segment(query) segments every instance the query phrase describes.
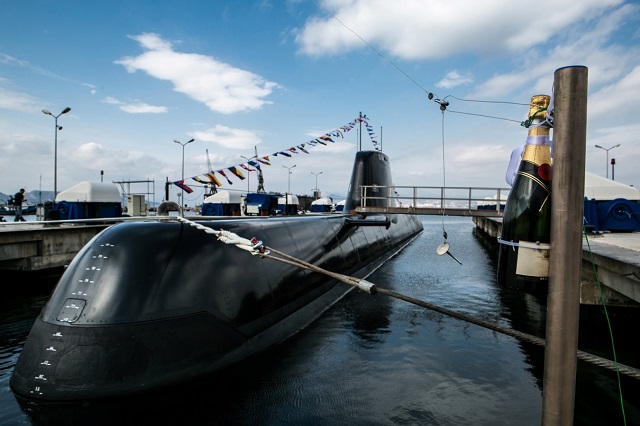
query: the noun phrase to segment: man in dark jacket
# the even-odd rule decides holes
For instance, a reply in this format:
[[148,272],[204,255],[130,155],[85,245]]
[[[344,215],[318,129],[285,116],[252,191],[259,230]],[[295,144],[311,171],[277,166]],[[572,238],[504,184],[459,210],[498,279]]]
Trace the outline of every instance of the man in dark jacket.
[[25,220],[22,215],[22,204],[24,200],[24,194],[25,190],[24,189],[20,189],[20,191],[15,194],[14,199],[14,205],[16,210],[15,213],[15,217],[14,221],[25,221]]

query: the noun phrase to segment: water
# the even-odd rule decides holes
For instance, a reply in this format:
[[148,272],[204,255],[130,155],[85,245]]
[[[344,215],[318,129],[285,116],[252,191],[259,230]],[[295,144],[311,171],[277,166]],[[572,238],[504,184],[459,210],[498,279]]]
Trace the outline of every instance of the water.
[[[544,349],[383,295],[373,296],[354,290],[303,331],[264,354],[219,374],[185,385],[124,399],[72,404],[43,404],[19,400],[9,389],[9,378],[29,329],[54,286],[32,275],[22,274],[5,283],[5,290],[11,286],[12,294],[2,299],[0,319],[0,424],[51,425],[166,423],[222,425],[327,425],[331,424],[384,425],[540,425],[542,416],[542,386]],[[544,336],[546,308],[543,298],[506,291],[495,285],[496,248],[486,246],[469,218],[444,218],[451,252],[464,264],[458,265],[451,257],[436,255],[436,248],[442,241],[442,218],[424,218],[425,231],[407,248],[368,279],[384,288],[540,337]],[[578,362],[575,424],[623,424],[615,373]],[[611,358],[609,337],[600,310],[581,311],[580,349]],[[639,368],[640,357],[632,346],[634,328],[625,329],[627,317],[621,313],[613,318],[619,362]],[[640,424],[640,381],[622,376],[627,424]]]

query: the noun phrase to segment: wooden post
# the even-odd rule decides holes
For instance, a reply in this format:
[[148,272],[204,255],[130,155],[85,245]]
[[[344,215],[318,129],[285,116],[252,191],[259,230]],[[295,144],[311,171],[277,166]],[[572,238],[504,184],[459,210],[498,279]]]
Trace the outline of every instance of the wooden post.
[[547,304],[546,344],[543,386],[543,425],[572,425],[574,416],[578,331],[580,307],[579,303],[582,253],[582,242],[586,141],[587,97],[587,68],[582,66],[571,66],[556,70],[554,76],[554,107],[552,205],[550,240],[549,286]]

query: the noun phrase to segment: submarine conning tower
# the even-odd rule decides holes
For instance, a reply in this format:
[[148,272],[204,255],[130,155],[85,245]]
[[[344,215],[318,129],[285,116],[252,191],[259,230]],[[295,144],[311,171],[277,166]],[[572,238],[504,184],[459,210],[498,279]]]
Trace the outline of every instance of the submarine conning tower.
[[[352,214],[356,207],[362,205],[362,201],[361,186],[377,186],[384,187],[378,191],[388,191],[388,187],[393,186],[390,167],[390,163],[387,155],[377,151],[361,151],[356,154],[343,214]],[[366,195],[380,198],[367,199],[367,206],[386,206],[388,193],[374,193],[375,189],[369,189]]]

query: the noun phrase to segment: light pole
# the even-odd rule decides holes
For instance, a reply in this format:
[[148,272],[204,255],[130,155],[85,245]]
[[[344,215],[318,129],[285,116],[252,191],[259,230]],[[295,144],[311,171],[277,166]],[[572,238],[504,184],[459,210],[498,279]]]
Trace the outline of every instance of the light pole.
[[[184,185],[184,154],[185,150],[184,149],[187,144],[194,142],[194,141],[193,137],[192,139],[184,143],[174,139],[174,143],[180,144],[182,147],[182,176],[181,178],[183,182],[182,182]],[[181,216],[184,216],[184,209],[183,205],[184,201],[184,189],[182,189],[181,193],[180,208],[180,212]]]
[[291,170],[293,168],[297,166],[295,165],[288,167],[283,165],[284,168],[288,169],[288,193],[290,193],[290,177],[292,173]]
[[[249,190],[250,184],[250,173],[251,172],[247,171],[247,194],[249,194],[250,188]],[[256,149],[256,155],[252,156],[253,157],[248,158],[244,156],[240,156],[243,158],[248,162],[252,160],[257,158],[257,147]]]
[[602,149],[606,151],[606,178],[608,178],[609,160],[609,150],[620,146],[620,144],[617,144],[609,148],[605,148],[601,146],[596,144],[595,147],[598,148]]
[[62,112],[57,115],[53,115],[49,110],[43,109],[42,112],[47,115],[49,115],[53,117],[55,121],[55,128],[54,151],[54,202],[57,195],[57,136],[58,130],[62,130],[62,126],[58,126],[58,118],[62,115],[67,113],[72,110],[70,107],[66,107]]
[[286,211],[285,214],[288,214],[288,204],[290,189],[290,177],[292,173],[291,170],[293,168],[297,166],[295,165],[288,167],[283,165],[284,168],[288,169],[288,190],[286,195],[285,196],[285,207]]
[[315,175],[316,182],[315,187],[315,191],[317,194],[318,190],[318,176],[322,174],[323,173],[322,171],[318,173],[312,172],[310,173],[314,175]]

